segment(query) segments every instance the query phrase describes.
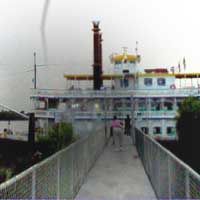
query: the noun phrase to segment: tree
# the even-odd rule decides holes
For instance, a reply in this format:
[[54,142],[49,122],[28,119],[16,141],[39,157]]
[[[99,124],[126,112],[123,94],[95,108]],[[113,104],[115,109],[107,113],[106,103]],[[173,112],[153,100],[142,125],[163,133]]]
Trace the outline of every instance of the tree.
[[198,98],[194,97],[188,97],[183,100],[183,101],[181,105],[178,110],[178,115],[176,118],[176,126],[179,139],[179,154],[181,158],[193,168],[199,172],[200,172],[200,166],[199,159],[195,156],[194,156],[196,153],[196,156],[199,149],[198,144],[199,146],[200,130],[200,101]]
[[74,142],[76,138],[75,138],[72,125],[71,123],[60,122],[62,123],[55,123],[50,129],[49,127],[48,134],[46,135],[38,135],[37,138],[38,142],[42,142],[46,147],[47,145],[47,152],[41,152],[43,153],[47,156],[67,146],[73,142]]

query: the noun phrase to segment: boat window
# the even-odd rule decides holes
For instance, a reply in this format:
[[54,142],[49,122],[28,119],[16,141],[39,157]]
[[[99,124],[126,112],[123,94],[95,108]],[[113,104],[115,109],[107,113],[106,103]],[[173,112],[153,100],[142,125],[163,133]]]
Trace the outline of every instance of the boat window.
[[125,105],[124,109],[127,110],[131,110],[132,109],[130,100],[126,100],[124,103],[124,107]]
[[129,82],[128,78],[124,78],[124,87],[129,87]]
[[149,131],[148,127],[141,127],[141,130],[146,134],[150,133],[149,132]]
[[175,127],[167,127],[167,135],[175,135]]
[[120,79],[120,87],[123,88],[129,87],[129,82],[128,78],[123,78],[125,79]]
[[129,73],[129,70],[126,69],[124,70],[123,71],[124,74]]
[[164,110],[173,110],[173,103],[171,102],[164,102]]
[[140,111],[144,111],[148,108],[146,108],[146,104],[145,101],[141,100],[138,102],[138,110]]
[[123,88],[123,79],[120,79],[120,87]]
[[48,105],[49,107],[49,109],[54,109],[58,108],[59,103],[59,99],[49,99]]
[[115,64],[121,64],[123,62],[121,61],[115,61]]
[[158,78],[157,80],[157,84],[160,86],[165,86],[166,85],[166,81],[165,78]]
[[113,103],[113,107],[114,111],[118,111],[118,110],[122,109],[123,103],[122,105],[122,101],[118,100],[114,100]]
[[144,78],[144,84],[147,86],[152,86],[152,78]]
[[162,131],[161,127],[154,127],[153,130],[153,134],[161,134],[162,132]]
[[157,111],[161,110],[161,102],[157,100],[152,100],[151,105],[151,110],[153,111]]
[[136,61],[133,60],[129,61],[131,64],[135,64],[135,62]]
[[36,108],[36,109],[43,110],[48,109],[47,106],[47,105],[46,101],[38,101]]

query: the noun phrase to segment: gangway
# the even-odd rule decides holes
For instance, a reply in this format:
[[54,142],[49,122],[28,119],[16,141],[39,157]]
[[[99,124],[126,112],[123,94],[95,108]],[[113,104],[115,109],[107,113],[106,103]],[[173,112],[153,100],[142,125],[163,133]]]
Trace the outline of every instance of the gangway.
[[[37,199],[41,198],[62,199],[120,199],[156,199],[200,199],[200,176],[188,166],[177,158],[154,140],[150,136],[146,135],[140,130],[134,127],[131,137],[125,138],[124,147],[123,151],[119,152],[114,151],[113,145],[109,143],[109,135],[105,131],[108,127],[107,121],[98,120],[94,120],[91,127],[88,130],[88,135],[82,138],[69,146],[23,172],[4,183],[0,185],[0,199]],[[134,144],[131,143],[131,138]]]

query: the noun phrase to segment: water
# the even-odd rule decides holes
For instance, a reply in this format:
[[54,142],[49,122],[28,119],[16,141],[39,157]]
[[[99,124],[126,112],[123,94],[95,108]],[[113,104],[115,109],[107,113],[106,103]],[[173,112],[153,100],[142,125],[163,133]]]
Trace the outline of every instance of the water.
[[5,128],[8,129],[10,129],[13,133],[22,135],[26,134],[27,136],[28,132],[28,120],[24,121],[10,121],[10,123],[7,121],[0,121],[0,133],[2,133]]

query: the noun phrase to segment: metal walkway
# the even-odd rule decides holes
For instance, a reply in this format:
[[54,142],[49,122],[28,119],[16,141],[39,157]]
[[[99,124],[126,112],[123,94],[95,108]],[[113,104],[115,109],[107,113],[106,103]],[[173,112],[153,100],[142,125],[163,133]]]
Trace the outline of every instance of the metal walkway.
[[131,140],[128,136],[124,136],[124,150],[119,152],[115,151],[111,141],[102,154],[89,174],[76,197],[76,200],[118,200],[143,199],[149,199],[156,198],[155,194],[149,181],[137,152],[135,147],[131,144]]

